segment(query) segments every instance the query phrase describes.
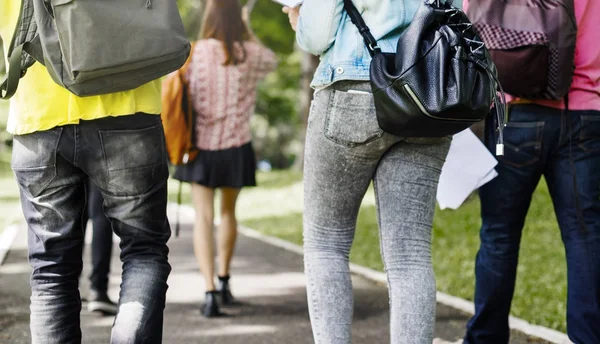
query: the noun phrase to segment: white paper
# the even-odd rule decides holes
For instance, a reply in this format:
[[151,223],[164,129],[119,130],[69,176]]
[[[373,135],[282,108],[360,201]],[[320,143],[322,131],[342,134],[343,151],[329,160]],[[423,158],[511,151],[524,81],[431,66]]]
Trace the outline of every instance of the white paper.
[[496,177],[497,173],[494,169],[498,162],[476,135],[469,128],[455,135],[454,136],[446,162],[442,169],[437,195],[437,200],[441,209],[449,208],[456,209],[461,206],[470,194]]
[[481,180],[477,186],[477,188],[479,188],[484,185],[486,184],[498,176],[497,170],[493,169]]
[[298,6],[302,4],[303,0],[272,0],[284,6],[291,7],[293,8]]

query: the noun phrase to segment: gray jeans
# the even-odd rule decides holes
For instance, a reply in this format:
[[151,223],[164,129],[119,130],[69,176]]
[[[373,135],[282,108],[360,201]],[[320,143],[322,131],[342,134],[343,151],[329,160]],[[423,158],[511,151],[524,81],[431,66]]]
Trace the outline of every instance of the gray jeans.
[[159,115],[134,114],[128,116],[103,118],[15,137],[14,141],[12,165],[20,188],[22,208],[28,225],[29,260],[33,270],[30,281],[32,291],[30,324],[32,344],[79,344],[82,340],[80,325],[81,302],[78,285],[82,267],[82,249],[84,240],[83,221],[86,202],[86,180],[90,179],[99,188],[102,195],[104,212],[111,222],[113,231],[122,239],[120,243],[123,268],[118,314],[113,324],[111,344],[162,343],[163,315],[166,299],[167,281],[171,268],[169,263],[167,242],[171,233],[166,211],[168,170],[163,128]]
[[317,93],[313,102],[308,127],[306,143],[304,181],[305,187],[304,237],[305,269],[308,281],[307,288],[310,314],[314,338],[317,344],[345,344],[351,342],[351,326],[353,315],[353,297],[349,263],[349,255],[354,236],[357,218],[361,202],[372,180],[375,188],[382,255],[388,278],[391,313],[391,343],[432,344],[435,318],[436,290],[431,258],[431,233],[437,186],[440,173],[450,145],[450,139],[403,139],[382,132],[377,123],[372,95],[348,93],[348,90],[370,91],[368,82],[340,82]]

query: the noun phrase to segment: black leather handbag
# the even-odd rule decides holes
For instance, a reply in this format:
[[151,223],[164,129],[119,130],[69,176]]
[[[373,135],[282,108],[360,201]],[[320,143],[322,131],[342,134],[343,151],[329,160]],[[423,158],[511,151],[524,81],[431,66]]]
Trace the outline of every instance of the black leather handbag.
[[451,5],[451,1],[424,0],[411,23],[401,36],[398,43],[396,53],[383,53],[358,10],[350,0],[344,0],[344,6],[349,16],[360,32],[372,57],[370,77],[379,126],[386,132],[401,137],[440,137],[457,133],[486,118],[490,111],[492,104],[496,102],[496,113],[498,117],[499,129],[497,153],[502,154],[503,146],[502,130],[505,120],[506,102],[498,102],[497,92],[498,88],[505,99],[496,75],[495,66],[488,51],[465,14]]

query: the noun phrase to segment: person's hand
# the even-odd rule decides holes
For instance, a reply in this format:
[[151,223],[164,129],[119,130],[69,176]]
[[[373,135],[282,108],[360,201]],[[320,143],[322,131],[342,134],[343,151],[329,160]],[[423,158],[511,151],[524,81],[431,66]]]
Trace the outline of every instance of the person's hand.
[[283,12],[287,14],[288,14],[290,24],[293,30],[296,31],[297,29],[298,20],[300,13],[300,9],[301,5],[293,8],[289,7],[283,7]]

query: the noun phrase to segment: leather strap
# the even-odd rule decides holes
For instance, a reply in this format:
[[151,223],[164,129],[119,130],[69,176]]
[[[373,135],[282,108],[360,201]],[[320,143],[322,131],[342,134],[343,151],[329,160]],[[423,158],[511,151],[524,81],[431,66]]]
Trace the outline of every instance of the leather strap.
[[351,19],[352,23],[358,28],[359,32],[363,38],[366,45],[372,57],[377,53],[381,53],[381,50],[377,43],[377,41],[372,34],[369,28],[365,22],[362,16],[356,7],[351,0],[344,0],[344,7],[346,11]]
[[193,136],[194,130],[194,119],[193,104],[189,95],[189,86],[187,82],[186,75],[190,65],[192,56],[194,53],[196,41],[191,44],[190,56],[187,61],[178,72],[183,88],[182,92],[184,92],[183,99],[186,103],[186,116],[188,127],[188,133],[190,140],[187,142],[186,153],[189,154],[194,150]]
[[179,237],[180,227],[180,213],[182,201],[182,189],[183,181],[180,180],[179,182],[177,198],[177,205],[176,220],[175,233],[174,233],[176,238]]

